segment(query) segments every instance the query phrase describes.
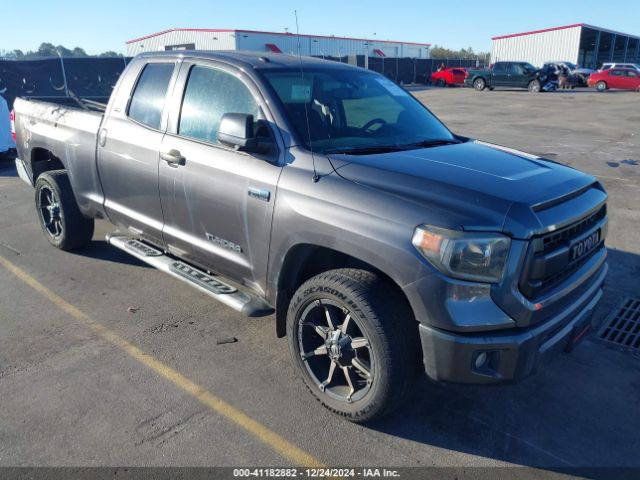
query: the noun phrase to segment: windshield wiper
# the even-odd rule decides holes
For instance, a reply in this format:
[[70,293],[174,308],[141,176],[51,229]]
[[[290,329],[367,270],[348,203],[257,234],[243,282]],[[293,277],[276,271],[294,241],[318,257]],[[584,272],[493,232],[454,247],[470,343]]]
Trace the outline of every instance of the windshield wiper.
[[461,141],[453,138],[451,139],[435,139],[425,140],[409,144],[403,145],[403,147],[408,148],[425,148],[462,143]]
[[371,145],[373,146],[359,147],[349,147],[343,148],[325,149],[324,153],[334,154],[339,153],[339,154],[356,155],[363,155],[381,153],[386,153],[404,150],[406,150],[406,146],[394,145]]

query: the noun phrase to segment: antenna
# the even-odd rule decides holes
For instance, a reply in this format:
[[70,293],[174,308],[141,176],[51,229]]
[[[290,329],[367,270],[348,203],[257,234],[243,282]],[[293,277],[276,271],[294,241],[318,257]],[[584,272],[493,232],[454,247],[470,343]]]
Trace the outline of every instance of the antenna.
[[[309,116],[307,102],[305,97],[304,105],[305,117],[308,136],[309,148],[311,153],[313,168],[313,172],[312,181],[315,183],[319,181],[319,177],[316,170],[315,162],[315,158],[312,145],[311,144],[312,140],[311,137]],[[300,41],[300,35],[299,30],[297,10],[294,10],[295,19],[296,23],[296,29],[297,45],[300,69],[301,78],[304,88],[304,75]]]

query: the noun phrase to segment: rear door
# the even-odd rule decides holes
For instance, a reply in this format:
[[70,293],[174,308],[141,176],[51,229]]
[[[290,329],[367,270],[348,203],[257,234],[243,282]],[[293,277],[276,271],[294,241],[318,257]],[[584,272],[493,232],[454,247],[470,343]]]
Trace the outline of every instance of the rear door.
[[[247,113],[266,120],[272,126],[273,122],[259,91],[249,78],[237,69],[211,61],[200,60],[183,63],[176,89],[183,95],[175,95],[172,104],[168,130],[161,147],[162,153],[173,152],[184,159],[179,166],[160,160],[159,175],[160,194],[165,223],[163,234],[168,250],[199,266],[223,274],[260,292],[264,289],[269,248],[271,225],[277,182],[281,171],[276,150],[284,151],[281,144],[269,157],[236,151],[219,143],[217,139],[218,126],[224,113]],[[267,128],[268,132],[262,133],[281,143],[275,128]]]
[[163,217],[158,190],[158,173],[159,151],[166,125],[165,104],[172,84],[175,80],[176,66],[175,61],[167,59],[166,61],[140,61],[130,67],[131,72],[119,87],[114,103],[107,114],[98,136],[97,160],[100,177],[105,196],[105,209],[110,219],[119,226],[161,247]]
[[626,88],[632,90],[637,90],[640,86],[640,77],[638,72],[631,69],[625,70],[625,78]]
[[491,82],[491,86],[503,86],[508,85],[509,81],[509,63],[503,62],[498,62],[493,66],[492,73]]

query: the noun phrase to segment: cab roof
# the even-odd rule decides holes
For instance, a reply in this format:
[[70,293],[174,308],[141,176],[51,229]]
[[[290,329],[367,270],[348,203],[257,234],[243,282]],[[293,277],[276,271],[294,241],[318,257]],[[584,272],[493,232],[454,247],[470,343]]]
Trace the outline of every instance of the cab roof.
[[333,61],[304,56],[290,55],[279,53],[230,50],[222,51],[189,50],[187,51],[148,52],[140,54],[134,58],[162,58],[191,59],[205,59],[222,61],[226,63],[239,67],[250,67],[255,69],[288,68],[298,68],[301,66],[308,68],[329,68],[346,69],[359,68],[351,65]]

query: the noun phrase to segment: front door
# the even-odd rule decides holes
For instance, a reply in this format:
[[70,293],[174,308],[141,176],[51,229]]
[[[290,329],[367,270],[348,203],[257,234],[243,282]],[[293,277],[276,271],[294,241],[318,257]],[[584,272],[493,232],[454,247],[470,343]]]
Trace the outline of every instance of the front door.
[[[169,161],[160,160],[159,177],[160,194],[165,223],[162,235],[169,251],[206,269],[221,273],[262,293],[266,276],[272,218],[277,182],[282,168],[276,164],[276,148],[271,159],[237,151],[220,144],[217,140],[218,127],[223,113],[244,113],[254,115],[255,119],[264,118],[265,109],[258,91],[250,81],[241,76],[239,71],[210,62],[201,63],[185,63],[181,70],[176,89],[184,88],[184,93],[172,108],[169,130],[162,142],[161,152]],[[180,162],[171,161],[167,154],[180,157]],[[266,135],[276,136],[270,131]]]
[[[162,228],[163,218],[158,189],[158,171],[159,151],[164,135],[162,121],[165,100],[176,65],[172,62],[148,63],[140,62],[131,66],[132,71],[138,70],[139,74],[136,78],[125,79],[126,83],[121,85],[118,96],[122,103],[113,106],[101,128],[99,135],[97,155],[100,177],[105,197],[105,209],[111,220],[124,229],[157,245],[162,245]],[[134,91],[129,102],[125,101],[129,96],[122,91]]]

